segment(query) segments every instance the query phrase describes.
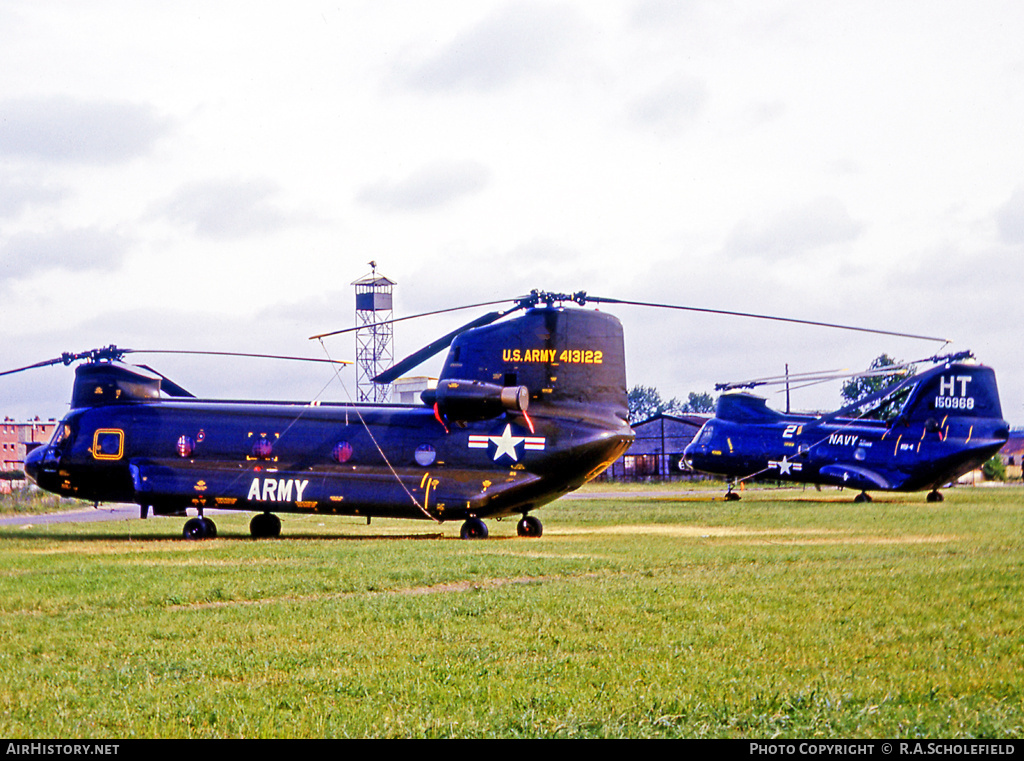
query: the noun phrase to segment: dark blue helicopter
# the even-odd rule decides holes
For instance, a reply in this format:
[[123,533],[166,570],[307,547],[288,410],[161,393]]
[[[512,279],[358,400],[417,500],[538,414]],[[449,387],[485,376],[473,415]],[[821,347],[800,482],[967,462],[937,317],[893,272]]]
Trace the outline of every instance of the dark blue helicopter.
[[[993,369],[967,361],[969,353],[930,358],[940,363],[837,411],[823,416],[784,414],[768,408],[765,399],[746,392],[720,395],[714,417],[703,426],[683,454],[684,464],[693,469],[742,481],[757,478],[846,487],[861,490],[855,501],[869,500],[868,491],[929,491],[928,501],[942,500],[939,488],[975,468],[995,454],[1008,441],[1009,425],[1003,417]],[[887,421],[852,417],[857,410],[895,401],[902,403],[896,416]],[[739,498],[730,486],[729,498]]]
[[[24,470],[37,485],[54,493],[94,501],[138,503],[143,516],[181,514],[193,507],[200,514],[185,523],[185,538],[215,537],[216,527],[203,511],[214,508],[257,512],[249,527],[253,536],[278,536],[282,526],[275,513],[309,513],[463,521],[463,538],[486,537],[485,518],[519,515],[518,534],[539,537],[543,527],[532,511],[596,477],[630,445],[622,325],[610,314],[560,305],[564,300],[585,304],[584,297],[534,293],[504,311],[488,313],[444,337],[377,377],[386,383],[450,345],[436,388],[423,393],[423,405],[316,404],[202,400],[145,366],[126,365],[119,360],[131,351],[114,347],[48,360],[29,367],[88,360],[77,366],[70,410],[49,442],[28,454]],[[524,313],[499,324],[497,320],[517,310]]]

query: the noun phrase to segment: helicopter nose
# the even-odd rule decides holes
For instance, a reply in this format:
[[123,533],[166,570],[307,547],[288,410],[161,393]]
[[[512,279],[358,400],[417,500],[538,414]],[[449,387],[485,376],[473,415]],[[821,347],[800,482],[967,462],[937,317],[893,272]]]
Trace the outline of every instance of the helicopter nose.
[[39,481],[39,476],[42,466],[42,462],[49,447],[45,446],[39,446],[27,453],[24,464],[24,469],[26,474],[30,480],[38,485]]
[[704,459],[703,455],[706,455],[706,448],[702,445],[692,442],[685,447],[679,465],[681,470],[692,472],[698,470],[697,463],[702,463]]

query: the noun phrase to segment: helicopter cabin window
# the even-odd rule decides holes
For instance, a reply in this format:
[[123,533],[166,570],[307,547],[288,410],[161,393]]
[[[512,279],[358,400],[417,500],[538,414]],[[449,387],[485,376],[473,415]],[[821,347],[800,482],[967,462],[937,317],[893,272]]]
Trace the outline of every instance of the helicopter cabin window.
[[98,429],[94,435],[92,453],[94,458],[100,460],[117,460],[121,458],[123,454],[123,431],[116,429]]

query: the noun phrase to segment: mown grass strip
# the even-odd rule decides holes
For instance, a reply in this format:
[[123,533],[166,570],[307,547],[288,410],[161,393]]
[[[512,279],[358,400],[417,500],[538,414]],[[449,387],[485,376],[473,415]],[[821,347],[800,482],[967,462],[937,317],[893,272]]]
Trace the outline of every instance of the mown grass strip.
[[455,525],[418,541],[418,524],[378,522],[369,527],[340,519],[286,519],[284,539],[258,542],[246,538],[247,515],[218,517],[222,538],[204,543],[181,542],[175,520],[0,530],[0,674],[0,733],[10,737],[772,737],[1019,737],[1024,735],[1024,676],[1017,665],[1024,640],[1024,512],[1019,489],[954,490],[937,506],[911,494],[859,505],[835,499],[815,503],[805,491],[748,493],[740,503],[684,502],[659,497],[567,500],[541,510],[546,532],[539,541],[514,538],[514,522],[496,523],[487,542],[460,542]]

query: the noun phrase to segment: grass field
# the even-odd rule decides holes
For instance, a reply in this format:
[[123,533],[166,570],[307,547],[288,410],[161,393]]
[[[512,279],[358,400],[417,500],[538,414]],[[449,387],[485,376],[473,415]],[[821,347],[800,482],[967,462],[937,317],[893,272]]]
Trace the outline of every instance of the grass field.
[[9,517],[76,510],[91,506],[92,503],[83,502],[82,500],[65,498],[50,494],[34,488],[16,488],[8,493],[0,492],[0,518]]
[[539,511],[546,531],[540,540],[518,539],[514,521],[492,522],[489,541],[460,541],[458,525],[285,516],[282,540],[250,540],[247,514],[217,516],[220,539],[196,543],[179,540],[182,519],[0,528],[0,737],[27,737],[1000,737],[1024,737],[1024,609],[1024,489],[1005,487],[948,490],[944,503],[927,504],[923,494],[878,496],[873,504],[851,504],[852,492],[787,490],[748,491],[741,502],[712,501],[713,492],[679,495],[639,489],[624,497],[563,500]]

